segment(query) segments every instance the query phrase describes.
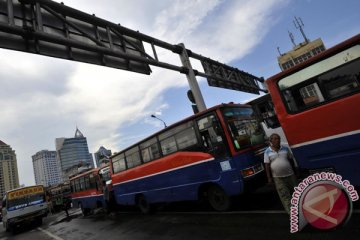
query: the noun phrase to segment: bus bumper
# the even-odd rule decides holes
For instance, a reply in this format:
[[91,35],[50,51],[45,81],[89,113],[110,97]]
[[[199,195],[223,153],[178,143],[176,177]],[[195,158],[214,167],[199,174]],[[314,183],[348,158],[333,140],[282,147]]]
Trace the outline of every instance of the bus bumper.
[[24,223],[28,223],[33,221],[38,218],[42,218],[47,216],[48,212],[47,208],[42,210],[37,212],[22,216],[11,218],[8,221],[8,225],[11,227],[17,226]]

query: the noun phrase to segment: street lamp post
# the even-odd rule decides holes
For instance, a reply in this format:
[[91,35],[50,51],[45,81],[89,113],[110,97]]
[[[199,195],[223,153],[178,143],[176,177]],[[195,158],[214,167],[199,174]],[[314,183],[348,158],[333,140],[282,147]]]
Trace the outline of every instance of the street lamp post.
[[165,129],[167,126],[165,122],[161,119],[152,114],[151,117],[159,120],[162,122],[163,122],[164,126]]

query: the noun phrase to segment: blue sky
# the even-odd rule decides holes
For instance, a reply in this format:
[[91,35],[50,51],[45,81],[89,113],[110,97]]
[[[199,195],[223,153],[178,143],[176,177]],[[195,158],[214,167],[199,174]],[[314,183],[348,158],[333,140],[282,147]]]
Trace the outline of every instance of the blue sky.
[[[188,88],[186,77],[179,73],[169,70],[152,67],[153,73],[149,76],[92,65],[67,61],[0,49],[0,60],[2,64],[0,71],[0,139],[11,146],[17,153],[20,182],[28,185],[34,183],[31,156],[42,149],[55,150],[55,137],[73,137],[77,125],[88,140],[90,151],[95,152],[101,146],[117,151],[163,128],[162,123],[150,117],[152,113],[163,119],[168,125],[192,114],[190,103],[186,95]],[[305,25],[304,30],[307,36],[311,41],[321,36],[327,48],[360,32],[360,1],[356,0],[174,0],[125,0],[121,1],[111,0],[96,1],[78,0],[66,0],[66,5],[133,29],[172,44],[183,42],[187,48],[199,54],[227,64],[266,79],[280,71],[277,62],[277,46],[283,52],[290,50],[292,46],[287,31],[294,33],[296,43],[302,42],[303,38],[292,22],[294,16],[301,17]],[[244,102],[257,96],[230,90],[209,87],[204,79],[197,78],[207,106],[208,107],[224,102]],[[180,64],[178,55],[159,52],[161,60],[170,63]],[[198,61],[192,61],[193,68],[203,71]]]

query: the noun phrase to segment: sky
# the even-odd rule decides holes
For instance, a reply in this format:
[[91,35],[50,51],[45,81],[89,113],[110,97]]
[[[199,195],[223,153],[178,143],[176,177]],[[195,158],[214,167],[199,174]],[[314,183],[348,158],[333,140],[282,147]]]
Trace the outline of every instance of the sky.
[[[116,69],[13,51],[0,49],[0,140],[10,145],[17,155],[20,184],[30,185],[35,183],[31,156],[42,150],[55,150],[55,138],[64,137],[74,137],[76,125],[87,139],[90,152],[94,153],[101,146],[116,152],[163,128],[163,123],[151,117],[152,113],[170,125],[192,114],[192,109],[186,93],[189,88],[186,76],[174,71],[151,66],[152,75],[145,75]],[[99,1],[77,0],[63,0],[65,5],[96,16],[172,44],[184,43],[186,47],[194,52],[266,79],[280,71],[277,61],[278,51],[285,52],[293,48],[287,31],[292,32],[297,44],[304,40],[293,22],[294,16],[303,18],[305,35],[311,40],[321,37],[327,49],[352,36],[360,33],[360,1],[356,0],[158,0],[105,0]],[[206,106],[210,107],[222,103],[231,102],[242,103],[259,96],[231,90],[209,87],[205,79],[197,77]],[[178,54],[159,53],[160,61],[181,65]],[[193,68],[204,72],[198,61],[192,60]]]

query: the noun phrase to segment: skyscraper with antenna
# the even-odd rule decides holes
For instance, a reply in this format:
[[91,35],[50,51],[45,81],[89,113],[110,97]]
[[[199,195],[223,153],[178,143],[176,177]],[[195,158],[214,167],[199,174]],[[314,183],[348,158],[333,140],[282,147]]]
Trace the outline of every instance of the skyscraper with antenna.
[[325,50],[325,46],[321,38],[311,41],[307,37],[304,30],[305,25],[300,17],[294,17],[293,21],[295,28],[299,30],[304,40],[304,41],[297,44],[296,43],[294,35],[288,29],[288,34],[293,45],[293,49],[287,52],[283,53],[280,52],[279,47],[277,49],[279,54],[278,58],[278,62],[281,69],[283,71],[296,65],[301,63],[314,56],[324,51]]
[[93,168],[94,166],[92,155],[89,151],[87,140],[77,126],[76,127],[75,133],[73,138],[55,138],[56,150],[56,157],[61,169],[62,180],[66,181],[70,175],[77,173],[78,169],[82,167],[89,168]]

